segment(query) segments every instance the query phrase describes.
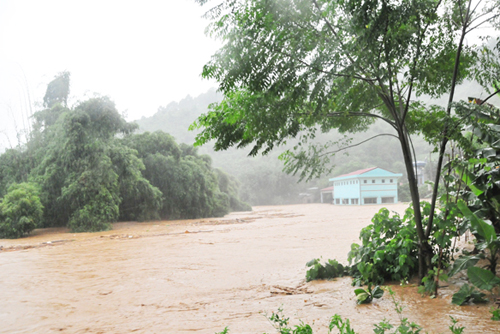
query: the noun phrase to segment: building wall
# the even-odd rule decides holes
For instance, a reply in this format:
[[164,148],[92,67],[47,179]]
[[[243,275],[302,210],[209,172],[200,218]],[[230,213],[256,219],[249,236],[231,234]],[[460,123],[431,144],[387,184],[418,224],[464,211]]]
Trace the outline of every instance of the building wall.
[[[336,200],[340,198],[340,202],[338,204],[355,204],[353,205],[359,204],[360,194],[361,194],[360,189],[360,183],[359,179],[348,179],[344,180],[334,181],[335,190],[334,195],[334,203],[337,204]],[[344,203],[345,200],[348,200],[348,203]],[[354,200],[358,200],[357,204]]]
[[[361,202],[365,205],[365,199],[376,198],[376,204],[382,204],[385,198],[386,203],[397,203],[398,200],[397,195],[397,178],[385,177],[365,177],[360,180],[361,182]],[[387,201],[392,197],[394,199],[391,201]]]
[[381,204],[398,203],[398,198],[397,190],[398,184],[398,178],[401,174],[395,174],[382,170],[382,172],[374,169],[373,173],[366,173],[334,181],[335,188],[333,202],[338,205],[353,205],[376,204]]

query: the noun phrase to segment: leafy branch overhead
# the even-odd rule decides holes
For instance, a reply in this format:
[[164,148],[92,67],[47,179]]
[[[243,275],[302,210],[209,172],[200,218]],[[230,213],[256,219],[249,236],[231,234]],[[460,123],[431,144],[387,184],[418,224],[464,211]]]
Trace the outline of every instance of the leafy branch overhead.
[[[499,29],[500,3],[496,0],[486,0],[474,6],[471,0],[419,0],[415,1],[363,0],[328,1],[324,0],[225,0],[212,7],[205,16],[211,21],[207,33],[222,40],[223,45],[203,68],[203,77],[216,80],[224,97],[220,103],[216,103],[191,126],[202,130],[197,137],[197,146],[213,140],[216,150],[250,147],[249,154],[265,153],[293,138],[299,138],[303,144],[310,142],[318,131],[348,133],[364,131],[377,120],[387,123],[400,144],[413,206],[418,244],[419,278],[423,278],[432,265],[433,250],[428,243],[434,224],[434,213],[444,154],[448,141],[461,131],[450,119],[455,86],[466,79],[476,81],[487,90],[495,84],[500,76],[500,63],[496,53],[499,47],[497,39],[492,47],[464,42],[466,36],[473,30],[486,24]],[[427,139],[438,148],[439,156],[429,219],[423,224],[418,186],[413,169],[416,160],[411,135],[423,132]],[[284,154],[285,170],[305,178],[317,177],[328,170],[330,148],[326,145]],[[422,93],[436,98],[448,93],[450,102],[446,108],[426,106],[415,100]],[[197,0],[202,5],[209,1]]]

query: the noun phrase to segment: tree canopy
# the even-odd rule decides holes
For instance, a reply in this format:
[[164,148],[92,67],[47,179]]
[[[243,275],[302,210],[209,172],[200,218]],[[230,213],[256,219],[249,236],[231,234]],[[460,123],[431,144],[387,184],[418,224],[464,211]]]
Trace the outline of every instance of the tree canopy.
[[[177,144],[171,135],[161,132],[133,135],[138,124],[126,122],[117,110],[113,101],[107,97],[96,97],[76,103],[74,107],[66,107],[66,100],[54,93],[54,87],[60,84],[62,79],[69,79],[69,73],[57,76],[48,86],[46,96],[51,102],[45,104],[46,108],[35,113],[33,131],[27,144],[7,151],[0,156],[0,198],[4,197],[0,211],[0,237],[21,237],[36,227],[65,226],[76,232],[105,230],[111,228],[111,223],[120,220],[141,220],[222,216],[232,210],[251,210],[249,206],[240,201],[231,183],[233,179],[216,171],[212,166],[209,156],[198,155],[195,148]],[[29,213],[22,201],[33,203]],[[69,93],[69,80],[65,85]]]
[[[498,28],[500,5],[498,0],[474,4],[470,1],[422,0],[404,1],[382,0],[226,0],[211,8],[206,15],[211,21],[208,32],[223,41],[223,46],[203,69],[203,77],[217,80],[224,99],[198,120],[192,127],[203,129],[197,138],[199,145],[215,139],[215,150],[252,145],[250,154],[266,153],[291,138],[299,137],[304,142],[314,138],[317,132],[336,129],[342,133],[363,131],[377,119],[383,120],[394,130],[386,135],[395,136],[400,144],[411,193],[420,248],[419,261],[421,278],[431,264],[432,250],[428,244],[432,213],[427,228],[422,223],[417,182],[413,170],[414,155],[411,135],[420,132],[431,132],[441,138],[440,159],[451,131],[446,119],[449,115],[455,86],[465,79],[475,80],[489,90],[500,75],[500,67],[496,51],[479,44],[464,44],[465,34],[486,22]],[[286,169],[312,178],[322,173],[331,147],[324,144],[285,154]],[[422,93],[436,97],[450,93],[450,103],[447,109],[423,105],[414,98]],[[207,0],[197,0],[202,5]]]

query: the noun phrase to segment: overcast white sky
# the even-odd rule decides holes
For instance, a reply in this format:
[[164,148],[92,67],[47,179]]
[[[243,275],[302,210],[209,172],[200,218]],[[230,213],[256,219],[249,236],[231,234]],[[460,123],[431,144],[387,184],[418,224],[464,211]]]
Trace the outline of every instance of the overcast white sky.
[[[216,86],[215,82],[210,82],[201,78],[202,67],[221,44],[206,36],[204,30],[209,22],[201,17],[206,9],[195,4],[193,0],[42,0],[0,0],[0,152],[6,147],[16,144],[16,131],[26,126],[26,114],[39,109],[47,85],[57,73],[66,70],[71,72],[71,103],[96,93],[111,96],[120,112],[127,112],[127,120],[133,120],[154,114],[160,106],[182,99],[187,95],[196,96]],[[29,99],[33,103],[30,111]]]

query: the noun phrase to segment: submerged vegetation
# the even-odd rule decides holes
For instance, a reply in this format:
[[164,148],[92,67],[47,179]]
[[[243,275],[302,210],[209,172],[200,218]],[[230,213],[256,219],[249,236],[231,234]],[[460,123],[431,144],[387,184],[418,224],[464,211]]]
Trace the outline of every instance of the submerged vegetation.
[[66,105],[69,92],[69,73],[65,72],[58,75],[48,86],[44,101],[44,109],[34,113],[33,130],[27,143],[8,150],[0,156],[0,238],[22,237],[37,227],[66,226],[75,232],[108,230],[116,220],[139,220],[209,217],[222,216],[233,210],[250,210],[249,206],[238,199],[237,182],[233,177],[213,168],[210,157],[200,154],[191,146],[177,144],[171,136],[160,131],[135,135],[136,124],[126,122],[116,109],[115,104],[107,97],[94,97],[70,107]]
[[[404,306],[395,298],[395,294],[389,287],[388,292],[391,297],[396,312],[399,318],[399,324],[394,325],[385,319],[374,325],[373,332],[376,334],[416,334],[421,333],[424,329],[417,324],[408,320],[403,314]],[[308,324],[300,321],[299,325],[290,326],[290,318],[285,315],[281,306],[276,312],[272,312],[270,316],[265,315],[278,334],[313,334],[313,328]],[[350,319],[343,319],[340,315],[336,314],[330,318],[328,326],[328,334],[333,333],[334,329],[340,334],[356,334],[354,327],[351,323]],[[462,334],[466,327],[457,326],[457,320],[450,316],[451,325],[448,328],[452,334]],[[223,331],[214,334],[227,334],[230,332],[227,326]],[[384,291],[379,288],[376,293],[381,294],[379,291]]]

